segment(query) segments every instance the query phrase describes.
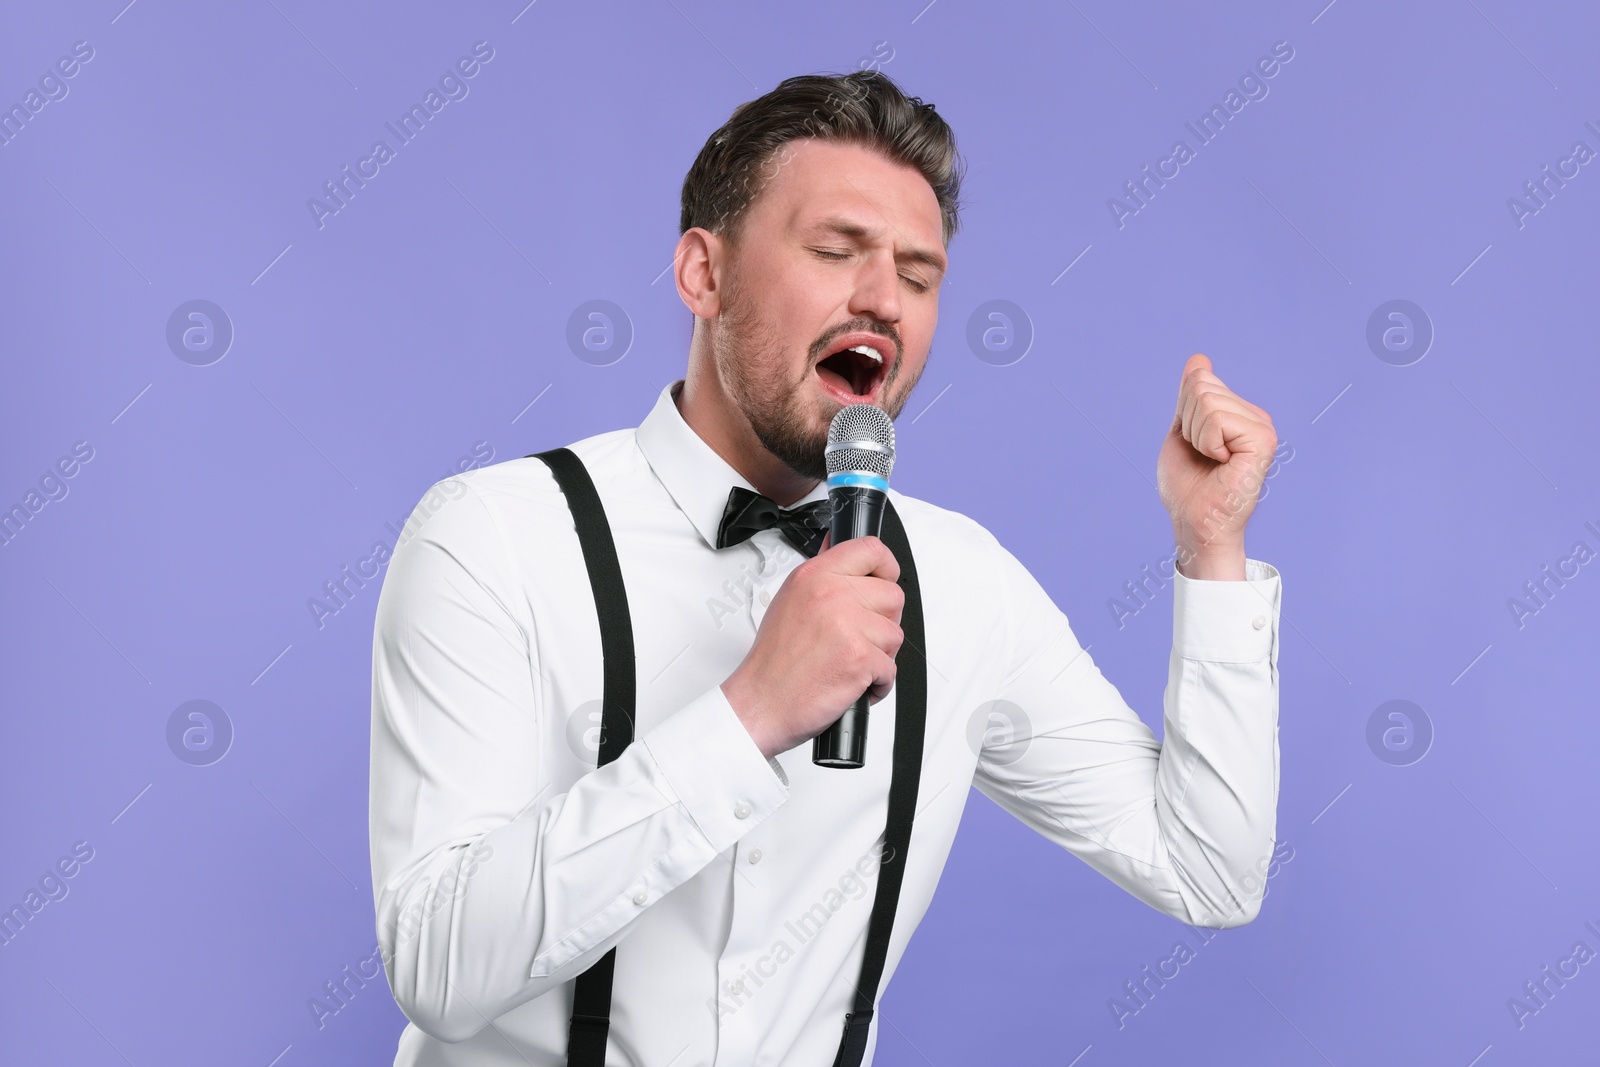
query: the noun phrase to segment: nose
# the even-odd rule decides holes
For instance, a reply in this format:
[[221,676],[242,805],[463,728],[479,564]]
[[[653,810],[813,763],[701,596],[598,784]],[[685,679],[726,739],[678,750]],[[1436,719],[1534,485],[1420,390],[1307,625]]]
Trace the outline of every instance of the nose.
[[856,277],[849,308],[852,315],[873,317],[890,324],[897,323],[901,317],[902,281],[892,254],[888,249],[878,249],[863,258],[861,267]]

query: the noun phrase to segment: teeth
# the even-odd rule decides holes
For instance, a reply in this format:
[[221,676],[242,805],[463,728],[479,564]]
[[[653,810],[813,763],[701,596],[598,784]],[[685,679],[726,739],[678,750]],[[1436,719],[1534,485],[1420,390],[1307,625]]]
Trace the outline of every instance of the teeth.
[[864,344],[860,344],[847,350],[859,353],[867,356],[873,359],[876,363],[882,364],[883,360],[881,355],[875,349],[868,345]]

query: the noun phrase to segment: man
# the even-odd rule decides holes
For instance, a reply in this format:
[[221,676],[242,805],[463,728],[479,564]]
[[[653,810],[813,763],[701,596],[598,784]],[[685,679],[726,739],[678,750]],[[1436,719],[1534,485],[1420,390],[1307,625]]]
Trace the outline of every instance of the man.
[[[897,559],[878,537],[827,545],[808,559],[806,539],[780,527],[728,538],[731,490],[756,491],[785,509],[827,499],[822,453],[832,414],[854,401],[901,413],[927,361],[956,217],[959,165],[948,125],[880,74],[794,78],[740,109],[707,143],[685,180],[675,283],[695,319],[685,380],[665,386],[643,423],[571,444],[599,490],[625,581],[638,676],[634,740],[614,761],[595,767],[602,676],[599,625],[570,506],[543,460],[524,457],[439,483],[414,513],[382,588],[374,644],[371,829],[378,930],[389,983],[409,1019],[395,1064],[564,1065],[575,979],[615,948],[609,1039],[610,1062],[661,1067],[831,1064],[854,996],[884,840],[904,596]],[[1193,925],[1232,927],[1255,918],[1276,839],[1278,572],[1244,554],[1243,531],[1277,441],[1268,414],[1232,393],[1198,354],[1185,367],[1157,475],[1179,548],[1163,745],[1102,676],[1042,587],[977,521],[891,490],[919,575],[925,627],[926,724],[918,799],[883,977],[887,983],[931,897],[972,786],[1151,906]],[[864,768],[817,767],[807,743],[868,689],[875,703]],[[990,733],[990,711],[1016,707],[1032,729]],[[1068,492],[1058,469],[1045,469],[1038,491]]]

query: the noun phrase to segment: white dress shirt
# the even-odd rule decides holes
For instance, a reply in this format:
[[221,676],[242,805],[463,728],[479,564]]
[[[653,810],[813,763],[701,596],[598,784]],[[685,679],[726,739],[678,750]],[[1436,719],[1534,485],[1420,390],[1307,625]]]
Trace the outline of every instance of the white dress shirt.
[[[671,383],[641,424],[571,444],[598,486],[626,582],[638,665],[635,740],[613,763],[595,768],[603,667],[596,609],[568,504],[542,460],[519,457],[435,484],[408,521],[382,587],[374,633],[370,827],[378,934],[390,987],[409,1021],[395,1065],[564,1066],[574,978],[615,945],[609,1067],[824,1067],[833,1061],[861,965],[887,810],[896,694],[873,705],[864,769],[816,767],[809,741],[768,761],[719,689],[750,649],[771,597],[803,556],[771,529],[722,551],[713,546],[731,485],[753,488],[683,422]],[[972,786],[1153,908],[1193,925],[1232,927],[1255,917],[1276,837],[1279,574],[1251,559],[1244,582],[1174,578],[1174,631],[1164,700],[1165,744],[1159,742],[1082,649],[1064,615],[1026,569],[977,521],[890,489],[919,571],[927,634],[927,727],[917,811],[880,997],[930,902]],[[874,1018],[865,1063],[871,1063],[879,1026]],[[804,501],[827,497],[821,482]]]

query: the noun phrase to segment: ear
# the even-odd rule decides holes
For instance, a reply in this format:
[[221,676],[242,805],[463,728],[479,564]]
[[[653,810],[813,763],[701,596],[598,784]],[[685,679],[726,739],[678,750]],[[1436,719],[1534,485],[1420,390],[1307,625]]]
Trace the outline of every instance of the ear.
[[681,236],[675,251],[673,267],[677,290],[684,303],[696,317],[706,319],[716,318],[721,308],[721,282],[727,246],[720,237],[701,227],[692,227]]

